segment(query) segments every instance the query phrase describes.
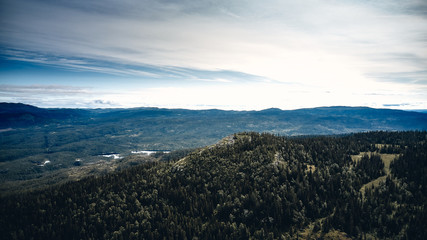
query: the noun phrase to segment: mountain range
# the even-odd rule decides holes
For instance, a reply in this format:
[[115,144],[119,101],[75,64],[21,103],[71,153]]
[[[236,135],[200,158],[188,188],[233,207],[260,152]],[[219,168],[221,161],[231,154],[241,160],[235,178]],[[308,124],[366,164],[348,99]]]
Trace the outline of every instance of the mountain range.
[[269,109],[258,111],[193,110],[183,109],[141,108],[119,109],[61,109],[43,108],[17,103],[0,103],[0,176],[1,190],[20,189],[25,181],[43,181],[34,185],[43,185],[47,182],[55,183],[57,178],[68,180],[70,175],[68,171],[77,165],[87,170],[79,172],[78,176],[92,172],[109,171],[116,168],[120,161],[125,161],[127,156],[133,156],[143,152],[165,152],[197,148],[213,144],[225,137],[238,132],[265,132],[283,136],[348,134],[353,132],[427,130],[427,114],[418,112],[360,107],[345,107],[341,106],[291,110]]
[[[95,119],[102,123],[126,120],[153,118],[162,119],[187,121],[192,125],[195,118],[213,123],[220,123],[215,127],[224,127],[231,128],[229,132],[237,132],[243,129],[248,130],[265,131],[288,135],[317,134],[337,134],[353,132],[376,130],[410,130],[427,128],[427,113],[420,111],[409,111],[386,109],[377,109],[365,107],[348,107],[342,106],[324,107],[290,110],[283,110],[272,108],[259,111],[239,111],[209,110],[168,109],[154,108],[103,109],[79,109],[43,108],[17,103],[0,103],[0,128],[27,127],[44,124],[69,122],[76,123],[90,123]],[[165,123],[173,125],[173,120]],[[237,122],[238,124],[230,125]]]

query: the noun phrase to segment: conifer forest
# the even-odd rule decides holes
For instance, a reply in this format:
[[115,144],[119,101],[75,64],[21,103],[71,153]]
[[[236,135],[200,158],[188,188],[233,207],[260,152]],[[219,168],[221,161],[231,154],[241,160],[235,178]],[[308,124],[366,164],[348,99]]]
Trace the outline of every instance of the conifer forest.
[[0,198],[0,230],[2,239],[427,239],[426,223],[427,219],[427,133],[423,131],[412,131],[396,132],[379,131],[329,136],[287,137],[264,133],[245,132],[231,135],[212,145],[194,150],[188,154],[165,155],[157,161],[152,161],[102,175],[95,175],[46,188],[5,195]]

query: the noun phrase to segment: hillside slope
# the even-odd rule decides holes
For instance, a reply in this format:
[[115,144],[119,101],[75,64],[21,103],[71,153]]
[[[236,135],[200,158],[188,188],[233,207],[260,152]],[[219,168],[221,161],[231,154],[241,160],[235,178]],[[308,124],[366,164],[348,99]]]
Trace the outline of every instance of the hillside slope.
[[[11,239],[99,239],[192,239],[196,237],[200,239],[281,239],[313,238],[336,239],[360,238],[426,239],[427,231],[421,223],[425,222],[427,197],[425,172],[427,168],[427,132],[373,132],[339,137],[282,138],[268,134],[246,133],[232,135],[213,145],[199,149],[183,158],[169,162],[145,164],[116,173],[98,177],[92,177],[42,191],[0,198],[0,231]],[[389,165],[389,177],[361,193],[362,186],[384,175],[384,165],[376,155],[384,152],[400,156]],[[371,152],[359,161],[351,159],[362,152]]]

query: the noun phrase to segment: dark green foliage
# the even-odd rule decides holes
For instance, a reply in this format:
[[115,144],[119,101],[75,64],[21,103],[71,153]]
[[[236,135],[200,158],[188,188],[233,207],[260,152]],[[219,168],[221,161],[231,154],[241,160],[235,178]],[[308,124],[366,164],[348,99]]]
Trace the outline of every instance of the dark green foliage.
[[384,164],[381,159],[380,155],[374,154],[371,156],[365,155],[355,164],[355,168],[354,170],[356,173],[361,179],[361,183],[364,184],[373,180],[381,176],[385,175],[384,168]]
[[[337,137],[320,137],[286,138],[267,134],[247,133],[230,136],[213,146],[195,150],[182,159],[139,165],[114,173],[98,177],[92,177],[39,191],[0,198],[0,231],[6,239],[190,239],[197,237],[201,239],[265,239],[296,238],[297,233],[310,224],[316,222],[314,228],[325,233],[333,229],[339,230],[354,238],[362,238],[367,234],[383,239],[425,239],[427,231],[422,224],[426,219],[426,132],[375,132]],[[391,144],[395,139],[399,139],[399,146],[405,146],[401,156],[391,166],[392,175],[377,187],[367,190],[363,198],[359,190],[362,184],[383,175],[381,162],[378,156],[366,157],[356,164],[351,159],[350,154],[375,149],[375,143]],[[396,144],[394,151],[402,151]]]

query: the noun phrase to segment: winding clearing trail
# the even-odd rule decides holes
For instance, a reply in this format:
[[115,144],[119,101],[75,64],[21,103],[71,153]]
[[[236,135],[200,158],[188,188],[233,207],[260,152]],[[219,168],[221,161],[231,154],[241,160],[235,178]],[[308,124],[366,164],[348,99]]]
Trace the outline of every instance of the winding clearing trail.
[[385,182],[387,177],[390,175],[390,165],[393,160],[400,155],[396,154],[382,154],[375,152],[361,152],[360,154],[356,155],[352,155],[351,157],[353,161],[358,161],[366,154],[370,156],[373,154],[377,154],[380,155],[382,162],[383,160],[384,166],[384,171],[386,175],[382,176],[379,177],[363,185],[359,190],[362,194],[364,196],[366,189],[369,189],[373,187],[378,187],[381,182]]

